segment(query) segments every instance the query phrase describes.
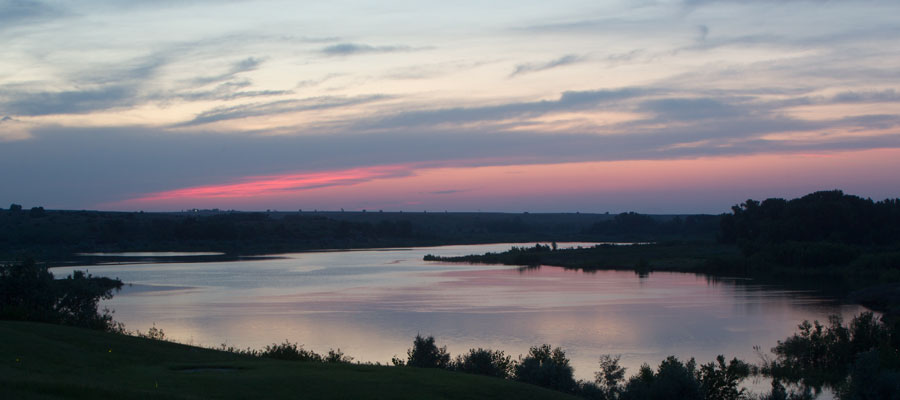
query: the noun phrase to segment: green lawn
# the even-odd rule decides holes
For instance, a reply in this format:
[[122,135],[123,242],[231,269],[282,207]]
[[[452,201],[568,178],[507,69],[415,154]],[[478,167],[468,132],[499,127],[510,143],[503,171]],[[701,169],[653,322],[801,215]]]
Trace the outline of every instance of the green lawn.
[[480,376],[437,370],[344,364],[304,363],[262,359],[177,344],[62,326],[24,322],[0,321],[0,399],[78,398],[102,399],[117,398],[332,398],[351,399],[360,398],[383,399],[564,399],[573,397],[527,384]]

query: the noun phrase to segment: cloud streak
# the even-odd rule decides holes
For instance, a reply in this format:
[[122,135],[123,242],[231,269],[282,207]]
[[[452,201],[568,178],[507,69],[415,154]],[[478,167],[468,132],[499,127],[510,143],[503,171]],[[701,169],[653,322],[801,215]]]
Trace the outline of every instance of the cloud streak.
[[366,44],[350,43],[340,43],[333,45],[327,46],[321,49],[320,52],[326,55],[333,56],[347,56],[372,53],[381,53],[406,52],[416,50],[408,46],[374,46]]
[[262,64],[262,60],[251,57],[246,58],[235,63],[225,72],[221,74],[194,78],[192,81],[193,84],[199,86],[204,86],[208,84],[230,80],[239,74],[255,70]]
[[[176,124],[175,127],[187,127],[231,120],[296,112],[331,109],[351,106],[383,100],[389,97],[385,95],[369,95],[349,98],[333,97],[323,97],[300,99],[292,99],[217,108],[205,111],[195,116],[192,120],[182,123]],[[284,94],[278,92],[268,92],[260,95],[269,95]]]
[[512,77],[523,74],[543,71],[586,61],[586,57],[574,54],[568,54],[556,59],[542,63],[529,63],[517,65],[514,71],[509,75]]
[[640,88],[625,88],[621,89],[584,91],[571,91],[562,93],[557,100],[549,100],[530,102],[519,102],[478,107],[460,107],[398,113],[394,115],[372,121],[365,122],[360,126],[367,126],[371,128],[386,128],[432,126],[450,123],[460,125],[473,122],[484,121],[495,121],[514,118],[534,117],[554,112],[567,111],[576,111],[589,109],[602,105],[648,95],[655,90]]
[[256,198],[279,195],[313,189],[335,186],[350,185],[380,179],[407,176],[412,173],[410,166],[404,165],[383,166],[305,173],[298,173],[264,176],[258,176],[242,178],[237,182],[184,188],[147,194],[143,196],[123,201],[119,204],[125,206],[170,201],[200,201],[214,199],[228,199],[252,197]]

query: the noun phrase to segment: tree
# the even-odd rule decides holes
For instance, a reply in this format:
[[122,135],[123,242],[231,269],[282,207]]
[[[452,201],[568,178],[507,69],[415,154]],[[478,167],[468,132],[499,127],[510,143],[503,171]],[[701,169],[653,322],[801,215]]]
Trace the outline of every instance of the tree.
[[624,389],[623,385],[625,373],[625,368],[619,365],[620,356],[613,357],[609,355],[602,355],[599,360],[600,370],[595,373],[595,382],[599,389],[603,392],[603,396],[607,399],[614,399],[618,397]]
[[515,363],[504,352],[499,350],[495,351],[479,348],[477,349],[470,349],[468,354],[458,356],[453,364],[453,368],[458,371],[475,374],[491,376],[502,378],[509,378],[512,374]]
[[750,375],[750,366],[746,363],[736,358],[733,359],[726,365],[724,355],[719,355],[714,362],[702,365],[696,373],[697,378],[700,382],[701,390],[706,400],[737,400],[743,398],[747,389],[739,388],[739,383]]
[[407,351],[408,357],[406,365],[414,367],[427,368],[447,368],[450,364],[450,356],[446,350],[446,346],[440,348],[436,346],[434,337],[432,335],[425,338],[417,334],[414,340],[413,347]]
[[576,383],[573,377],[573,369],[569,364],[564,351],[559,347],[551,349],[549,344],[532,347],[527,356],[520,360],[515,367],[515,379],[524,382],[562,391],[571,392],[576,388]]
[[112,297],[112,292],[122,287],[122,282],[116,279],[94,277],[81,271],[76,271],[65,279],[56,280],[45,266],[36,264],[32,259],[25,262],[0,266],[0,319],[25,320],[57,323],[104,330],[116,330],[120,325],[115,324],[108,312],[98,313],[98,304],[101,299],[108,299]]
[[29,216],[33,218],[36,218],[41,217],[45,215],[45,211],[43,207],[32,207],[29,212]]
[[621,398],[629,400],[662,400],[666,399],[703,400],[700,384],[695,376],[696,364],[693,358],[684,364],[674,356],[671,356],[661,362],[655,373],[647,364],[642,365],[637,375],[631,377],[626,385],[625,390]]

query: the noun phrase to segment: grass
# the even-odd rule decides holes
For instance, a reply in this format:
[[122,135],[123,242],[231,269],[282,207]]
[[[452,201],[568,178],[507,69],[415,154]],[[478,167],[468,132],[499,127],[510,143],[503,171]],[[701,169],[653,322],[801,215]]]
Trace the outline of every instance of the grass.
[[128,336],[55,325],[0,320],[0,399],[116,398],[192,399],[209,398],[276,398],[465,399],[570,399],[574,397],[527,384],[487,377],[439,370],[365,365],[292,362],[257,358],[220,351]]

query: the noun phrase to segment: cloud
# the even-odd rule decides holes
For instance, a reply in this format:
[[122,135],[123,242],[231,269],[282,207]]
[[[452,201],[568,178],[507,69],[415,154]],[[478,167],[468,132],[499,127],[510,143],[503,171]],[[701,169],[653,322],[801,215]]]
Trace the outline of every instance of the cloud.
[[832,99],[833,102],[838,103],[893,103],[900,102],[900,94],[892,88],[880,91],[847,91],[836,94]]
[[671,121],[674,120],[697,120],[715,118],[733,118],[747,115],[746,111],[733,105],[711,98],[665,98],[645,101],[638,106],[639,110],[652,113],[656,115],[658,119]]
[[370,53],[379,53],[402,52],[413,51],[414,49],[408,46],[373,46],[365,44],[347,43],[341,43],[321,48],[321,53],[334,56],[345,56]]
[[493,121],[521,117],[534,117],[553,112],[582,110],[622,100],[649,95],[652,90],[637,88],[624,88],[622,89],[586,91],[568,91],[563,93],[558,100],[550,100],[531,102],[521,102],[479,107],[463,107],[418,111],[412,111],[399,113],[373,121],[366,121],[360,125],[372,128],[391,128],[402,127],[431,126],[448,123],[453,124],[461,124],[482,121]]
[[40,1],[22,0],[0,0],[0,30],[27,23],[62,16],[66,14],[63,10]]
[[193,200],[200,201],[212,199],[231,198],[262,197],[326,187],[349,185],[380,179],[407,176],[413,172],[409,165],[389,165],[382,166],[303,173],[292,173],[276,175],[243,177],[235,182],[219,184],[198,186],[147,194],[118,203],[124,206],[131,204],[152,203],[173,200]]
[[253,85],[249,80],[234,80],[222,83],[210,90],[192,91],[179,93],[172,95],[167,95],[166,97],[178,98],[187,101],[216,100],[228,101],[243,98],[278,96],[293,94],[293,90],[240,90]]
[[521,64],[516,66],[515,70],[511,73],[510,78],[521,74],[542,71],[562,66],[569,65],[581,62],[586,61],[585,57],[574,54],[568,54],[556,59],[542,63],[535,63]]
[[382,100],[389,97],[385,95],[368,95],[352,97],[318,97],[302,99],[291,99],[260,103],[245,104],[233,106],[218,107],[198,114],[191,120],[176,125],[176,127],[192,126],[222,121],[269,115],[281,114],[285,113],[336,108],[355,105]]
[[123,67],[104,69],[102,73],[94,71],[74,73],[71,82],[80,89],[57,91],[41,90],[47,84],[41,83],[7,84],[0,87],[0,109],[11,114],[21,116],[36,116],[70,114],[82,114],[113,109],[125,108],[144,103],[147,99],[143,97],[141,91],[144,86],[153,79],[157,72],[166,62],[164,57],[152,56],[140,58],[128,63]]
[[[24,171],[7,177],[5,184],[14,191],[17,201],[39,204],[51,199],[76,208],[181,189],[242,183],[244,178],[304,174],[394,165],[413,165],[417,168],[534,164],[591,161],[648,160],[790,152],[812,152],[888,148],[900,148],[900,116],[877,114],[821,121],[804,121],[768,113],[764,104],[731,100],[708,100],[660,102],[634,97],[637,105],[656,112],[647,119],[613,125],[602,136],[589,131],[542,132],[522,130],[504,133],[491,127],[450,129],[427,125],[404,126],[397,124],[377,135],[354,127],[328,135],[280,135],[212,134],[200,131],[172,134],[163,130],[131,127],[86,129],[50,127],[33,130],[31,139],[5,142],[0,148],[0,170]],[[510,107],[521,113],[556,109],[561,104],[597,104],[601,101],[618,102],[625,93],[569,93],[552,102],[517,103]],[[857,136],[826,134],[832,131],[877,130],[889,133]],[[269,107],[305,107],[311,105],[287,104],[231,111],[245,115],[262,112]],[[770,139],[770,134],[793,133],[821,133],[790,139]],[[677,118],[682,124],[659,124],[658,117]],[[478,117],[496,116],[497,110],[482,110]],[[699,105],[715,111],[698,113],[691,106]],[[736,115],[718,119],[715,115]]]
[[45,92],[31,93],[23,92],[6,94],[0,104],[1,108],[14,115],[27,116],[34,116],[64,114],[77,114],[133,106],[137,92],[135,87],[125,85],[104,87],[93,89],[52,92]]
[[447,189],[449,190],[443,190],[427,192],[430,194],[435,195],[447,195],[465,192],[468,190],[458,189]]
[[698,33],[698,37],[697,40],[701,42],[706,40],[709,34],[709,27],[706,25],[702,25],[702,24],[697,26]]
[[216,83],[229,80],[241,73],[255,70],[262,64],[262,60],[257,58],[249,57],[240,61],[233,63],[227,71],[221,74],[194,78],[192,81],[193,85],[202,86],[212,83]]
[[599,18],[597,19],[583,19],[571,21],[557,22],[533,25],[517,28],[518,31],[531,32],[554,33],[573,33],[603,31],[612,31],[635,28],[640,25],[644,25],[642,23],[621,18]]
[[30,135],[28,131],[30,127],[29,125],[17,119],[7,116],[3,116],[0,120],[0,142],[29,139]]

